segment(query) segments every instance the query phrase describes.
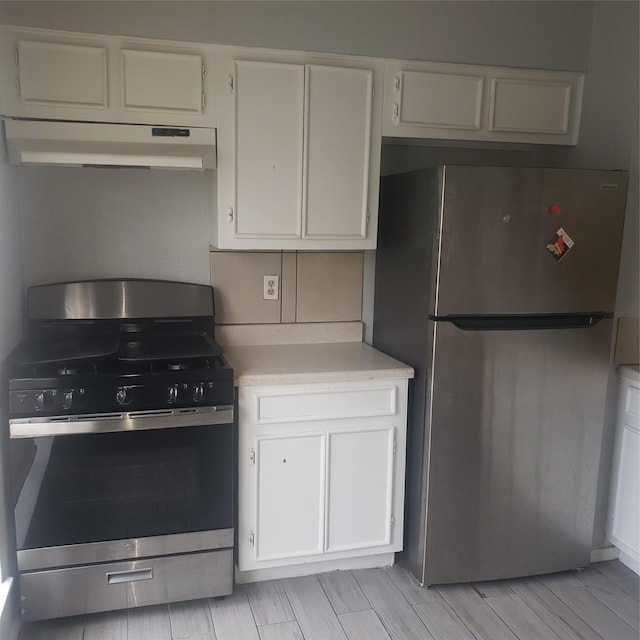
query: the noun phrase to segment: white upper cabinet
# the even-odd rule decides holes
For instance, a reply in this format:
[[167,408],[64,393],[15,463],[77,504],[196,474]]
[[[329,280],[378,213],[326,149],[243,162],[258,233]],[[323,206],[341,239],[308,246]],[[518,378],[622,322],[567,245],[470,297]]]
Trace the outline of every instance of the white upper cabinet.
[[247,61],[240,61],[235,64],[235,95],[236,147],[235,204],[231,205],[236,213],[231,222],[235,237],[299,238],[301,234],[301,219],[303,152],[304,67],[300,65]]
[[370,153],[373,74],[371,70],[308,65],[306,71],[307,108],[305,125],[306,161],[305,205],[303,233],[306,238],[352,238],[357,242],[366,241]]
[[204,63],[202,55],[124,49],[120,51],[122,63],[122,106],[125,110],[136,109],[196,114],[202,114],[204,107],[203,77]]
[[213,93],[215,70],[215,48],[210,46],[108,36],[100,36],[0,26],[0,114],[11,117],[212,127],[216,125],[215,99]]
[[237,51],[219,55],[218,106],[218,215],[213,244],[221,249],[375,249],[381,136],[381,98],[374,95],[376,76],[381,86],[382,68],[372,62],[361,64],[356,60],[323,56],[294,54],[268,55]]
[[383,135],[394,137],[428,138],[567,145],[577,144],[581,110],[583,75],[578,73],[402,61],[390,61],[386,63]]
[[18,78],[15,89],[24,105],[45,106],[64,106],[68,107],[108,109],[108,80],[107,67],[108,51],[106,47],[21,40],[17,42],[16,54]]

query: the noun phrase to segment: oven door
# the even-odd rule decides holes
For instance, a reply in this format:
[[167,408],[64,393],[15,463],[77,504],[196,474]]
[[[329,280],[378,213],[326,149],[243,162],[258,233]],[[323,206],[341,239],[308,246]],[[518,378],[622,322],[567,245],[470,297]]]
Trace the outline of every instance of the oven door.
[[37,450],[29,466],[16,503],[15,514],[19,570],[23,572],[157,556],[231,548],[233,544],[233,410],[228,408],[226,422],[205,425],[45,436],[32,438]]

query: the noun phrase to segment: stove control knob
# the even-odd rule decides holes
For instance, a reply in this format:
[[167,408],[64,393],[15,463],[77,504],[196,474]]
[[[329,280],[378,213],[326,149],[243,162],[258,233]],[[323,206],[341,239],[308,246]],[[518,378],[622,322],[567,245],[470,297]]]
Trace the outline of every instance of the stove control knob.
[[116,393],[116,400],[119,405],[126,405],[130,404],[133,400],[130,387],[122,386],[124,387],[119,387]]
[[168,387],[168,396],[167,400],[169,404],[174,404],[177,402],[178,396],[178,386],[179,385],[175,384]]
[[69,390],[63,393],[63,400],[62,407],[63,409],[67,409],[71,408],[73,403],[74,397],[74,390]]
[[201,383],[194,386],[193,393],[193,402],[195,403],[202,402],[204,398],[204,383]]

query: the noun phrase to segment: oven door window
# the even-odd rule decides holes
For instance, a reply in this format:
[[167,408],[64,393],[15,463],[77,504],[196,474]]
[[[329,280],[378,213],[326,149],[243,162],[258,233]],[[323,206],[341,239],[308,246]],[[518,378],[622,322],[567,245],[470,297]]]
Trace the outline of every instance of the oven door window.
[[35,439],[37,451],[21,490],[16,509],[17,549],[26,549],[230,528],[233,524],[233,424],[112,433],[63,436]]

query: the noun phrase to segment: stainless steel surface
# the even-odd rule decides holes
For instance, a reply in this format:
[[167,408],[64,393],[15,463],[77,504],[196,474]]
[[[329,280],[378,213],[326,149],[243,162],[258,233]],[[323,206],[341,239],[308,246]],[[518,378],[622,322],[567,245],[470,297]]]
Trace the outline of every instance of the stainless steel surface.
[[[613,311],[614,306],[626,195],[627,176],[626,172],[489,167],[446,166],[444,170],[441,213],[442,217],[441,248],[439,259],[437,297],[432,300],[434,315]],[[576,244],[557,262],[546,247],[561,227]],[[548,210],[556,203],[562,211],[555,215]]]
[[206,425],[231,424],[233,420],[233,406],[225,405],[214,407],[196,407],[111,413],[105,414],[87,414],[63,416],[41,416],[25,418],[14,418],[9,421],[10,438],[31,438],[35,437],[77,434],[176,428]]
[[[604,413],[612,322],[606,319],[587,329],[463,331],[448,322],[429,322],[429,314],[525,314],[610,312],[613,308],[627,177],[623,172],[566,171],[470,167],[448,167],[385,177],[381,184],[380,231],[377,254],[373,344],[414,367],[416,375],[409,388],[408,438],[404,553],[400,560],[427,584],[495,579],[557,571],[588,565]],[[546,247],[561,227],[576,244],[558,261]],[[560,213],[548,210],[557,203]]]
[[233,528],[215,530],[107,541],[52,547],[17,550],[18,569],[22,572],[28,572],[51,568],[111,562],[133,559],[213,550],[234,546],[234,532]]
[[[23,620],[28,621],[150,605],[226,595],[233,591],[233,550],[221,550],[204,553],[198,553],[128,562],[101,564],[83,567],[50,570],[41,572],[24,573],[20,574],[20,589],[22,597]],[[105,573],[138,571],[152,569],[154,579],[116,584],[108,584]]]
[[120,584],[130,582],[135,582],[153,579],[153,568],[139,568],[139,569],[123,571],[114,571],[106,572],[105,576],[109,585],[116,584]]
[[207,285],[155,280],[96,280],[92,281],[63,283],[30,287],[28,298],[28,319],[57,320],[146,318],[167,318],[201,316],[213,316],[214,312],[212,288]]
[[523,331],[461,331],[448,323],[435,323],[432,371],[427,391],[427,473],[424,566],[423,582],[427,585],[508,578],[582,567],[589,565],[608,367],[612,320],[605,320],[590,329]]

